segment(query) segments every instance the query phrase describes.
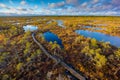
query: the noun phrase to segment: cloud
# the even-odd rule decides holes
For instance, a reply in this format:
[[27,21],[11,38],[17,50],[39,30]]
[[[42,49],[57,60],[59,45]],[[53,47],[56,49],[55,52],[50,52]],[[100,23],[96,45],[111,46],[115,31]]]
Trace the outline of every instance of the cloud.
[[49,7],[52,8],[57,8],[62,7],[66,4],[65,3],[63,0],[62,2],[54,3],[49,3]]
[[99,2],[99,0],[92,0],[92,3],[95,4]]
[[[8,5],[6,5],[2,3],[0,3],[0,8],[2,8],[0,11],[0,15],[2,15],[2,14],[7,16],[8,15],[28,15],[26,14],[31,15],[32,15],[37,13],[38,15],[37,11],[36,13],[36,9],[38,8],[38,5],[36,5],[32,7],[31,7],[27,5],[26,7],[22,6],[16,7]],[[28,4],[24,1],[21,1],[20,3],[21,5],[25,5]],[[13,0],[9,0],[9,4],[13,4],[13,2],[10,2]],[[1,10],[4,9],[6,10]]]
[[106,15],[116,15],[118,13],[114,11],[109,11],[104,14]]
[[26,1],[21,1],[20,4],[22,5],[26,5],[27,4]]
[[[47,12],[54,15],[60,14],[58,15],[116,15],[120,14],[117,12],[120,12],[120,7],[117,5],[117,7],[114,5],[112,5],[113,3],[112,1],[112,4],[110,3],[111,1],[94,0],[88,1],[80,2],[80,0],[67,0],[63,3],[65,4],[59,5],[57,4],[61,2],[55,3],[53,3],[49,4],[49,7],[51,8],[46,9],[45,12],[46,14]],[[73,5],[68,5],[70,4],[75,4]],[[115,3],[113,4],[118,4],[116,3],[114,2]]]
[[22,11],[27,11],[27,9],[25,8],[18,7],[17,10]]
[[28,9],[24,8],[10,8],[10,9],[3,11],[0,12],[0,13],[4,13],[4,16],[6,13],[6,15],[10,14],[19,15],[26,15],[24,14],[28,15],[31,14],[35,14],[35,11],[33,10]]
[[85,3],[81,4],[82,7],[87,7],[88,3],[87,2],[83,2]]
[[11,8],[6,5],[2,3],[0,3],[0,8],[9,9]]
[[34,9],[38,9],[38,5],[36,5],[35,4]]
[[120,0],[112,0],[112,4],[116,5],[120,5]]
[[7,8],[7,6],[5,4],[1,3],[0,4],[0,8]]
[[24,7],[23,6],[15,7],[6,6],[5,4],[0,3],[0,8],[5,8],[5,10],[0,10],[0,15],[4,14],[2,15],[6,16],[11,15],[32,15],[37,13],[38,14],[36,11],[36,10],[38,7],[36,4],[35,6],[31,8],[30,6]]
[[69,4],[74,4],[74,5],[78,4],[79,0],[66,0],[66,3]]
[[[26,0],[21,0],[21,1],[18,6],[19,7],[14,7],[13,5],[9,6],[11,5],[6,5],[2,3],[0,3],[0,15],[3,13],[7,15],[9,14],[10,15],[44,15],[42,14],[47,15],[120,15],[120,5],[119,0],[108,0],[110,1],[104,0],[86,0],[88,1],[84,0],[85,1],[79,0],[66,0],[55,3],[49,3],[47,7],[45,4],[43,6],[41,3],[40,8],[38,4],[35,4],[31,6],[32,5],[28,5],[29,2],[24,1]],[[9,0],[9,4],[12,4],[12,2],[10,2],[14,0]],[[1,8],[5,9],[6,10],[2,10]],[[15,2],[14,3],[15,5]],[[28,6],[25,6],[26,5]]]
[[[51,11],[50,9],[42,9],[42,11],[39,13],[40,14],[42,15],[44,14],[44,15],[101,15],[102,16],[102,15],[108,15],[111,16],[111,15],[119,15],[117,11],[92,11],[91,9],[89,11],[85,9],[81,9],[81,10],[80,9],[72,8],[71,9],[66,9],[65,7],[64,9],[52,9]],[[88,9],[89,9],[89,8]],[[62,12],[62,13],[61,13]],[[61,14],[60,13],[61,13]]]
[[68,5],[70,5],[70,4],[75,6],[79,4],[79,0],[64,0],[66,1],[62,1],[57,3],[50,3],[48,4],[50,8],[59,8],[64,7]]
[[27,11],[27,9],[20,7],[17,8],[13,7],[6,6],[5,4],[0,3],[0,7],[3,8],[8,9],[6,10],[11,12],[14,11],[18,11],[16,10],[21,11]]

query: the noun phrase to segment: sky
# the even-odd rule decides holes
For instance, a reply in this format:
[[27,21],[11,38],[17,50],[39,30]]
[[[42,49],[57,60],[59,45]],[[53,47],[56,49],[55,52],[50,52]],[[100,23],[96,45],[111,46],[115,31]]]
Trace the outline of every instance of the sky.
[[39,15],[95,15],[100,16],[104,15],[111,16],[120,16],[120,0],[0,0],[0,16],[29,16],[34,15],[32,16]]

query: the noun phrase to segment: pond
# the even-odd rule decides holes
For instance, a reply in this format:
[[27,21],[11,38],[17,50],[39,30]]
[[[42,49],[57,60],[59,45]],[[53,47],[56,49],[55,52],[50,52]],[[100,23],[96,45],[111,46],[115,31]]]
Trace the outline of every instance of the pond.
[[52,23],[52,19],[51,21],[48,21],[47,24],[48,24]]
[[90,28],[94,30],[105,30],[105,28],[96,27],[88,26],[83,26],[83,28]]
[[83,28],[92,28],[92,26],[83,26]]
[[48,21],[47,24],[49,24],[53,22],[53,21],[57,22],[58,26],[62,27],[62,28],[66,27],[63,25],[63,21],[61,20],[53,20],[55,19]]
[[19,25],[21,23],[17,22],[15,23],[12,24],[14,25]]
[[28,31],[34,31],[38,29],[38,27],[37,26],[29,25],[25,25],[27,26],[23,26],[23,30],[24,28],[25,32]]
[[75,32],[78,34],[82,35],[86,37],[94,38],[99,41],[108,42],[110,42],[111,45],[118,47],[120,47],[120,37],[112,36],[108,35],[98,32],[93,32],[86,30],[76,30]]
[[62,49],[63,47],[62,40],[58,38],[58,36],[53,33],[48,31],[49,32],[45,32],[43,35],[46,41],[51,42],[49,41],[55,42],[56,40],[57,44],[59,44]]
[[106,24],[97,24],[97,26],[109,26]]
[[55,21],[59,24],[57,25],[64,28],[66,26],[63,25],[63,21],[61,20],[57,20]]

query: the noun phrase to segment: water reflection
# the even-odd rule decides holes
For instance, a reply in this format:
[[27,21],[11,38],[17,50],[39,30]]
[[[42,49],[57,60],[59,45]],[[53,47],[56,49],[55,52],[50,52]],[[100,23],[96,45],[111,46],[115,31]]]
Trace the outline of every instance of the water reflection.
[[105,28],[96,27],[88,26],[83,26],[83,28],[90,28],[94,30],[105,30]]
[[29,25],[25,25],[27,26],[23,26],[23,30],[24,28],[25,32],[28,31],[34,31],[38,29],[38,27],[37,26]]
[[62,28],[66,27],[63,25],[63,21],[61,20],[53,20],[55,19],[48,21],[47,24],[49,24],[53,22],[57,22],[58,26],[62,27]]
[[108,42],[110,42],[110,44],[116,46],[116,47],[120,47],[120,37],[112,36],[101,33],[97,32],[93,32],[86,30],[76,30],[75,32],[78,34],[82,35],[86,37],[94,38],[99,41]]
[[58,26],[62,27],[66,27],[63,25],[63,21],[61,20],[56,20],[56,21],[58,24]]
[[56,40],[57,44],[59,44],[61,48],[63,48],[62,41],[62,40],[58,38],[58,36],[53,33],[52,33],[48,31],[49,32],[45,32],[43,35],[46,41],[47,40],[49,43],[50,41],[55,42]]

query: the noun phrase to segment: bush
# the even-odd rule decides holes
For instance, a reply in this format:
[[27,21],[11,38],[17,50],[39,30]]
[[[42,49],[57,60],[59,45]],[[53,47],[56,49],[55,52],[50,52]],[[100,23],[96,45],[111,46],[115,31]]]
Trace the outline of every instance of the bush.
[[118,60],[119,58],[120,60],[120,49],[116,50],[118,51],[114,51],[116,52],[114,53]]
[[94,39],[91,39],[91,47],[96,48],[98,47],[96,39],[92,38]]
[[18,71],[22,68],[23,64],[24,63],[18,63],[16,67],[16,68]]
[[96,67],[98,68],[102,68],[102,66],[104,66],[106,64],[107,60],[105,56],[103,55],[99,55],[101,54],[97,53],[94,58],[94,60],[96,63]]

